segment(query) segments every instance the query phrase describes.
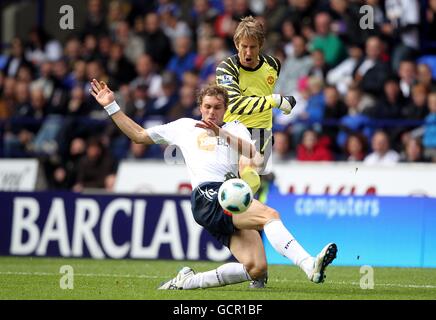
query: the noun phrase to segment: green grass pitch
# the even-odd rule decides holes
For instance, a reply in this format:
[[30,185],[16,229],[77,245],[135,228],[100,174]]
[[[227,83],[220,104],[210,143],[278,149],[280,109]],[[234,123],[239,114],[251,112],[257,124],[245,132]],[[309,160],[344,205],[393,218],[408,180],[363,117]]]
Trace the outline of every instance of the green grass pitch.
[[[182,266],[188,265],[198,272],[217,268],[221,264],[216,262],[145,260],[105,260],[19,257],[0,257],[0,299],[133,299],[156,300],[270,300],[303,300],[322,299],[349,300],[376,299],[393,300],[436,299],[436,269],[402,268],[374,268],[374,289],[360,289],[361,276],[359,267],[348,267],[328,266],[325,284],[315,284],[308,281],[303,272],[294,266],[282,265],[270,265],[269,270],[269,281],[266,289],[248,289],[248,283],[202,290],[176,291],[161,291],[155,289],[161,282],[173,277]],[[74,289],[60,289],[61,274],[59,269],[64,265],[72,266],[74,273]]]

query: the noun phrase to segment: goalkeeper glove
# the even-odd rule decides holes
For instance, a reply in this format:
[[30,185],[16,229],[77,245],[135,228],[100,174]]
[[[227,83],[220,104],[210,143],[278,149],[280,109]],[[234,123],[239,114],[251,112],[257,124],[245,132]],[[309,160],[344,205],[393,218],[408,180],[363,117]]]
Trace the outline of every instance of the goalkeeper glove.
[[278,94],[273,94],[272,96],[274,103],[273,107],[280,109],[286,115],[290,114],[291,110],[293,109],[296,104],[296,99],[292,96],[282,96]]
[[224,181],[231,180],[229,179],[234,179],[238,178],[233,172],[229,172],[225,174]]

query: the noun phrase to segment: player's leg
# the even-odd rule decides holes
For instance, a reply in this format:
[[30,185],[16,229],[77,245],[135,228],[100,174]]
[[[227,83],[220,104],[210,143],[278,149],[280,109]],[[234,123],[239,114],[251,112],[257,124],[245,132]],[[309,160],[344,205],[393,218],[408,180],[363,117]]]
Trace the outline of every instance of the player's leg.
[[254,199],[251,205],[246,212],[237,215],[233,215],[233,223],[235,227],[241,230],[246,229],[250,229],[263,230],[267,238],[275,250],[292,261],[303,270],[311,281],[319,283],[323,281],[325,268],[335,259],[337,250],[336,245],[331,243],[324,247],[317,257],[312,257],[298,242],[295,238],[283,224],[277,211],[269,207]]
[[235,258],[244,265],[252,280],[263,278],[266,274],[267,270],[267,264],[265,252],[261,236],[257,230],[238,230],[231,236],[230,250]]
[[262,240],[258,231],[254,230],[236,230],[231,237],[230,244],[230,250],[239,263],[226,263],[213,270],[199,273],[195,273],[191,268],[185,267],[180,271],[176,277],[161,285],[158,289],[182,289],[187,290],[191,289],[216,287],[239,283],[256,279],[262,279],[267,274],[267,263]]
[[198,273],[190,277],[183,282],[183,289],[188,290],[186,289],[206,288],[223,286],[248,281],[255,279],[261,278],[267,273],[267,267],[266,258],[261,237],[256,230],[237,230],[231,235],[230,246],[230,250],[239,263],[227,263],[221,266],[216,269],[204,272]]
[[238,230],[232,237],[230,245],[230,249],[235,258],[245,266],[252,279],[249,285],[249,289],[258,289],[265,288],[268,276],[266,256],[260,232],[256,230]]

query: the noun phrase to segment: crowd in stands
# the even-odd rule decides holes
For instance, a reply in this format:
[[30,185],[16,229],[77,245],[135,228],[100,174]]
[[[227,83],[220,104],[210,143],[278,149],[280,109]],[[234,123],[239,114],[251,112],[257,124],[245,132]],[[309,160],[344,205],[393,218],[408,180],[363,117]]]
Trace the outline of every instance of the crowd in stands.
[[[268,34],[262,51],[281,60],[280,76],[276,86],[276,93],[295,96],[297,105],[290,116],[274,113],[274,161],[361,161],[372,164],[403,162],[436,162],[436,0],[430,0],[200,0],[182,1],[160,0],[149,1],[129,0],[88,0],[86,23],[63,42],[51,37],[48,31],[35,26],[26,38],[16,37],[0,54],[0,158],[38,157],[43,165],[49,186],[57,189],[112,188],[118,163],[124,159],[163,159],[161,146],[141,146],[131,143],[114,125],[89,93],[90,80],[94,78],[107,82],[116,93],[119,104],[128,115],[146,127],[185,117],[198,118],[195,95],[199,88],[215,81],[215,68],[224,58],[235,53],[232,35],[241,17],[252,15],[262,20]],[[364,5],[370,6],[370,11],[361,11]]]

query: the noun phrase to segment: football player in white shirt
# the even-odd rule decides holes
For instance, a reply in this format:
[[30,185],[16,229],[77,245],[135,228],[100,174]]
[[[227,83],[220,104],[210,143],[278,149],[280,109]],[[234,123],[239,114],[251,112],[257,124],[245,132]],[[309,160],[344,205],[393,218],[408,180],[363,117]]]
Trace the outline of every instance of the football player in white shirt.
[[[196,221],[207,230],[232,252],[238,263],[226,263],[211,271],[196,273],[189,267],[185,267],[172,279],[162,284],[158,289],[191,289],[223,286],[262,278],[267,272],[267,265],[263,242],[258,231],[263,230],[267,238],[277,252],[291,260],[304,271],[311,282],[320,283],[324,281],[326,267],[335,259],[337,251],[336,243],[328,243],[316,257],[311,257],[283,224],[277,211],[254,199],[247,211],[237,215],[226,214],[219,204],[217,196],[219,187],[223,183],[226,173],[230,172],[236,175],[244,168],[238,167],[238,163],[246,163],[255,156],[256,149],[248,131],[242,124],[236,121],[224,124],[223,119],[228,103],[228,95],[225,89],[214,85],[204,88],[199,95],[198,100],[202,121],[183,118],[167,124],[144,129],[123,113],[116,102],[114,94],[105,84],[94,79],[91,84],[91,93],[102,107],[103,106],[117,126],[135,143],[150,144],[160,143],[175,144],[181,149],[190,174],[193,191],[191,201],[193,214]],[[233,155],[238,156],[234,162]]]

